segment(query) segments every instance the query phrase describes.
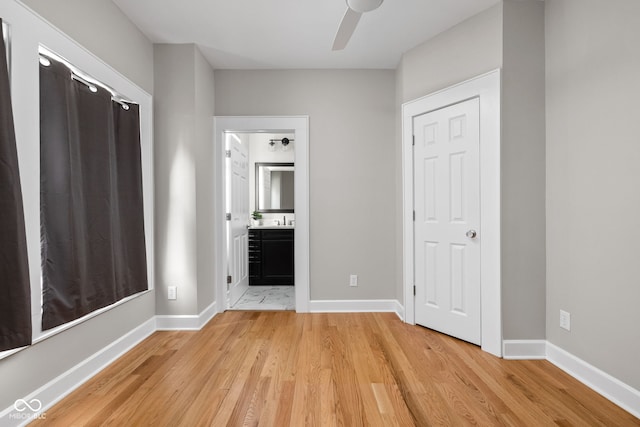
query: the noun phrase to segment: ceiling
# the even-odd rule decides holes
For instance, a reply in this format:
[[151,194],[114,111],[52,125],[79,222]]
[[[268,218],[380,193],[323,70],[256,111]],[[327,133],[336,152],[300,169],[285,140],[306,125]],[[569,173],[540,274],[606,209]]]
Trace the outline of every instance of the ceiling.
[[343,51],[332,51],[333,38],[347,7],[345,0],[192,0],[186,1],[164,0],[112,0],[153,43],[195,43],[215,69],[279,69],[354,68],[395,69],[402,54],[430,38],[499,2],[501,0],[387,0],[376,10],[364,14],[350,42]]

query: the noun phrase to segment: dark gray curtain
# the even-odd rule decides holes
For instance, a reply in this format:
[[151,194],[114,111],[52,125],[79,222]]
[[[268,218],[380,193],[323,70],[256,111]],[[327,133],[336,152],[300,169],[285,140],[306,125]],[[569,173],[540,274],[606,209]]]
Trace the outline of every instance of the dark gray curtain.
[[109,92],[98,87],[97,93],[91,92],[88,86],[71,78],[70,70],[62,64],[52,61],[50,66],[40,66],[41,210],[41,241],[43,281],[43,308],[42,329],[46,330],[76,319],[128,296],[147,289],[147,269],[144,234],[141,159],[138,106],[132,103],[128,112],[112,100]]
[[30,287],[23,207],[11,101],[8,69],[6,59],[6,48],[3,39],[0,45],[0,351],[16,348],[31,344],[32,334],[30,300]]

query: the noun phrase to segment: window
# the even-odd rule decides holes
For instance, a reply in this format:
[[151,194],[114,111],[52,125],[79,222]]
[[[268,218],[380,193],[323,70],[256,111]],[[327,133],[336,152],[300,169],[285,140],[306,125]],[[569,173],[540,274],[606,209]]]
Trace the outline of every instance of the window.
[[148,288],[144,222],[139,107],[116,96],[105,86],[69,67],[53,55],[40,55],[40,138],[41,248],[43,283],[43,304],[42,329],[47,330],[66,323]]

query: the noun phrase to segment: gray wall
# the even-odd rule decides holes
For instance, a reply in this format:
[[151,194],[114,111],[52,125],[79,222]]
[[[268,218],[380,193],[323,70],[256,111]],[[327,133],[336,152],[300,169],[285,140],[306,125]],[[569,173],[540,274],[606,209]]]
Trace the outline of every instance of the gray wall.
[[[154,49],[155,73],[154,123],[156,206],[156,240],[157,314],[168,315],[197,315],[213,302],[215,292],[213,272],[213,172],[212,121],[214,102],[213,72],[194,44],[175,45],[155,44]],[[177,286],[177,300],[167,300],[167,286]]]
[[[640,2],[633,0],[598,1],[592,0],[554,0],[546,2],[546,35],[547,207],[547,340],[640,390],[640,371],[638,364],[640,353],[640,281],[638,273],[638,242],[640,238],[640,167],[640,125],[638,103],[640,96],[640,30]],[[571,333],[559,328],[559,309],[571,312]]]
[[502,63],[502,4],[498,4],[442,33],[411,50],[405,53],[402,57],[398,71],[402,73],[402,102],[410,101],[500,67]]
[[[195,44],[176,45],[156,44],[154,48],[155,78],[154,108],[155,180],[156,196],[155,200],[156,226],[156,270],[157,314],[180,315],[195,314],[197,309],[196,171],[195,138],[195,97],[194,70]],[[177,300],[168,301],[167,296],[167,286],[177,286]]]
[[[275,70],[255,71],[217,70],[215,74],[216,115],[310,115],[310,192],[310,294],[312,300],[333,299],[395,299],[395,195],[395,177],[392,159],[395,155],[394,119],[395,115],[394,103],[395,87],[394,72],[390,70]],[[359,275],[359,287],[348,287],[350,273]]]
[[[2,381],[0,388],[0,408],[10,407],[18,399],[35,390],[79,363],[152,317],[155,311],[155,301],[154,292],[146,294],[6,358],[0,362],[0,377]],[[24,2],[73,37],[99,57],[150,93],[153,87],[152,45],[110,1],[89,1],[48,0]],[[104,32],[96,29],[109,28],[114,37],[103,37]]]
[[403,250],[404,252],[403,237],[404,228],[403,219],[403,180],[402,161],[403,157],[402,142],[402,111],[404,79],[403,72],[403,61],[401,60],[395,72],[395,102],[396,106],[395,123],[395,137],[396,141],[394,153],[394,163],[395,221],[395,257],[394,261],[395,265],[395,298],[404,306],[404,267]]
[[537,0],[509,0],[503,2],[503,38],[501,176],[502,265],[503,339],[545,339],[545,333],[545,186],[545,136],[544,3]]
[[153,95],[153,51],[151,42],[145,36],[121,11],[111,0],[22,0],[22,2],[88,50],[135,83],[147,92]]
[[195,48],[194,68],[195,76],[195,91],[196,161],[196,179],[197,237],[197,281],[198,297],[197,312],[200,313],[215,301],[214,243],[216,238],[214,216],[214,170],[212,166],[214,159],[213,131],[214,101],[214,71],[210,65],[205,59],[199,49]]

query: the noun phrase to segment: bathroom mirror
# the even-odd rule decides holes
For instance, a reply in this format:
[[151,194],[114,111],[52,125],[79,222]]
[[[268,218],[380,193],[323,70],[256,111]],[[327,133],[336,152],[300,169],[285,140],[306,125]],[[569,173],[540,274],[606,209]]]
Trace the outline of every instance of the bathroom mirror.
[[294,213],[294,163],[270,163],[262,162],[256,164],[255,174],[256,204],[256,211],[264,213]]

